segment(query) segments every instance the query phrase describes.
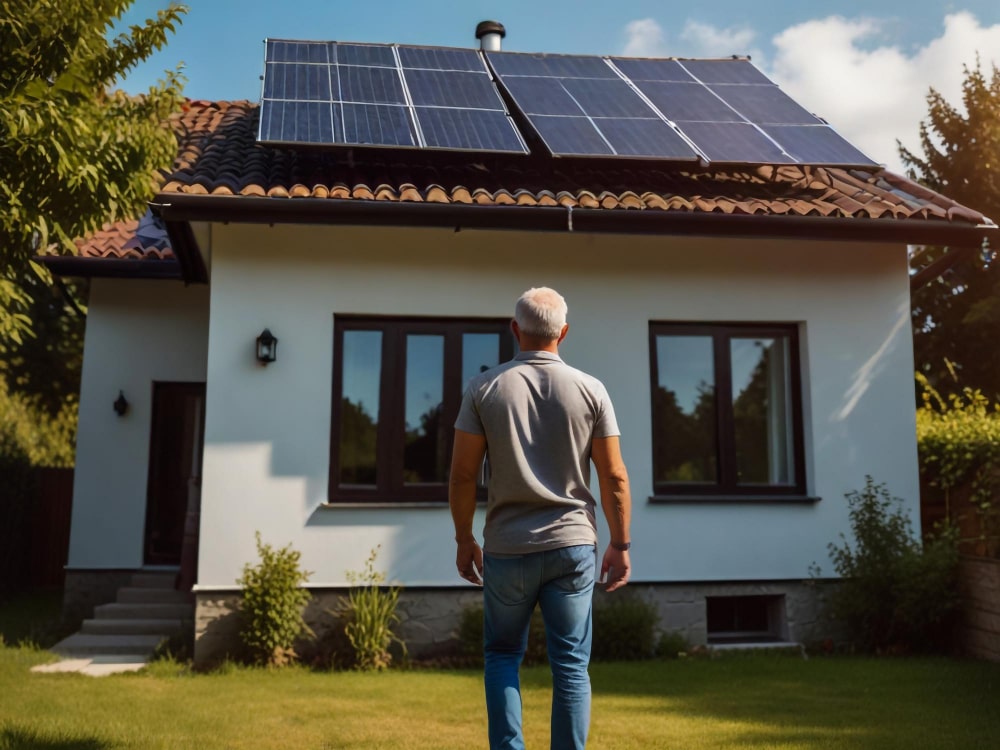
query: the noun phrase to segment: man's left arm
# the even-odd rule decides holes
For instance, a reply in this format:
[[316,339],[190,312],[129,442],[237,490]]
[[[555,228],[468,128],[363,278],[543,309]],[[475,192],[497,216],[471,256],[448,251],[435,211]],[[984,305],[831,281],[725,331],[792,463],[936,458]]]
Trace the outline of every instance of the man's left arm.
[[482,551],[473,534],[472,528],[476,505],[477,480],[486,451],[486,440],[484,435],[466,432],[456,428],[449,482],[449,504],[454,524],[457,547],[456,564],[460,576],[477,585],[482,585],[483,556]]

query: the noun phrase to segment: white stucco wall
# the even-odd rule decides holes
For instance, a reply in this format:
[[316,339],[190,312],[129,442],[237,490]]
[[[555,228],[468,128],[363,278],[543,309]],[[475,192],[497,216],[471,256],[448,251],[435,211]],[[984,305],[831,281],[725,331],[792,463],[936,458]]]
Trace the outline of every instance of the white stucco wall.
[[[828,563],[826,545],[848,527],[844,492],[862,487],[867,473],[884,482],[916,512],[918,498],[908,285],[904,247],[824,243],[392,229],[218,225],[212,228],[213,257],[199,589],[231,588],[244,563],[255,559],[254,532],[260,529],[266,542],[298,548],[315,585],[343,585],[346,570],[359,570],[372,547],[382,544],[378,566],[405,585],[462,585],[454,573],[451,520],[447,508],[326,508],[329,461],[333,320],[335,313],[461,316],[508,316],[519,292],[542,283],[559,289],[569,302],[571,331],[561,350],[566,361],[603,379],[615,402],[633,491],[634,577],[642,582],[807,578],[810,562]],[[650,320],[795,322],[801,325],[808,491],[823,500],[813,505],[649,505],[652,487],[648,324]],[[263,368],[253,360],[254,339],[265,326],[279,338],[279,361]]]
[[[72,569],[136,568],[142,566],[153,386],[154,381],[204,382],[206,371],[208,316],[208,286],[184,286],[181,282],[116,279],[94,279],[91,286],[86,331],[74,485],[74,497],[68,567]],[[128,414],[120,418],[111,407],[121,390],[130,404]]]

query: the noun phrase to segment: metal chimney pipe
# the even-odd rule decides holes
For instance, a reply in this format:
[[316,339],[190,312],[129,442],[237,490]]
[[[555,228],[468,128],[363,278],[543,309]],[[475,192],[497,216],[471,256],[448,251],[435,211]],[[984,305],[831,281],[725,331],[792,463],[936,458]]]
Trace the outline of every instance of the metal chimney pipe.
[[505,37],[506,33],[504,26],[500,22],[487,20],[479,23],[476,28],[475,36],[480,41],[481,49],[485,51],[501,51],[501,40]]

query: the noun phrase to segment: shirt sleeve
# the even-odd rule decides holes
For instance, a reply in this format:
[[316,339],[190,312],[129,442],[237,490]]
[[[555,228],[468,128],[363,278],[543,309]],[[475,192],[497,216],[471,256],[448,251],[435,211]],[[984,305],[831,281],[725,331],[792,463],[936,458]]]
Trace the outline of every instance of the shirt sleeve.
[[454,427],[464,432],[481,435],[486,434],[472,394],[472,389],[468,388],[464,393],[461,405]]
[[597,438],[603,438],[621,435],[616,418],[613,405],[609,395],[602,383],[598,389],[598,410],[597,417],[594,428],[593,436]]

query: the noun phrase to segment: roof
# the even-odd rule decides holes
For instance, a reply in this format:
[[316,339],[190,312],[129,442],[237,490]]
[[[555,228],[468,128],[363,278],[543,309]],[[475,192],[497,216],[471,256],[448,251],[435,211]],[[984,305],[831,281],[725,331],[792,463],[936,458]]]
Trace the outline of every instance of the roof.
[[[988,218],[910,180],[887,171],[793,166],[767,166],[698,170],[653,161],[625,163],[599,159],[548,159],[520,156],[477,156],[395,150],[279,148],[257,144],[259,106],[246,101],[188,101],[172,122],[179,144],[178,158],[162,175],[162,187],[153,205],[171,242],[136,241],[137,221],[110,224],[81,243],[78,266],[110,268],[108,261],[129,262],[134,271],[119,265],[126,276],[164,263],[189,281],[205,274],[188,222],[195,220],[423,225],[708,235],[781,236],[976,246],[995,226]],[[167,275],[164,268],[151,275]]]

